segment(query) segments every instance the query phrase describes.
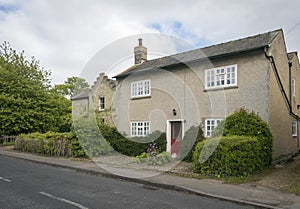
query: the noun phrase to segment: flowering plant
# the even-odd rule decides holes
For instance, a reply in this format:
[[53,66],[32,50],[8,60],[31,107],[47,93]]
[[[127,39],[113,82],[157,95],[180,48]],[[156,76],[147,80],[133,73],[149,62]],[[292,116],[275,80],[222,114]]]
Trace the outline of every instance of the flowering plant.
[[136,162],[139,163],[143,162],[147,162],[148,165],[161,165],[170,162],[172,159],[169,153],[165,151],[163,152],[161,152],[161,148],[155,143],[150,143],[149,148],[139,156],[136,156]]

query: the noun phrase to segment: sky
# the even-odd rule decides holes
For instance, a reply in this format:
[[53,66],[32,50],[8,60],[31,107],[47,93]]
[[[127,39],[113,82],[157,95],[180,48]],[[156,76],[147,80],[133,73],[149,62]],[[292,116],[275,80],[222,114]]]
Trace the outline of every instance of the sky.
[[[70,76],[79,76],[96,54],[113,45],[114,49],[118,50],[116,43],[121,40],[126,41],[126,37],[137,37],[141,34],[165,34],[185,41],[194,47],[198,48],[228,41],[262,33],[282,28],[285,36],[288,51],[300,51],[300,0],[285,1],[281,0],[189,0],[154,0],[150,1],[136,0],[112,0],[108,1],[100,0],[0,0],[0,44],[7,40],[16,51],[24,50],[27,57],[33,56],[40,61],[40,65],[47,70],[51,70],[52,85],[62,83]],[[165,45],[159,44],[159,49],[151,46],[147,46],[149,54],[161,54],[165,55],[175,53],[174,48],[167,50]],[[129,65],[133,64],[133,58],[129,57]],[[98,71],[106,71],[106,69],[94,69]],[[136,43],[132,43],[132,48],[138,43],[136,39]],[[144,45],[148,44],[146,39]]]

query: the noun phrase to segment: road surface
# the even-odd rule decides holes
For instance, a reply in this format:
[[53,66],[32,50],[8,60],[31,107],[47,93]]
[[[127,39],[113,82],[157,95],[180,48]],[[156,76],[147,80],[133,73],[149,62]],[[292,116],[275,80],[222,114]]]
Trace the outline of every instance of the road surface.
[[226,201],[194,195],[186,193],[149,186],[119,179],[93,175],[68,169],[53,167],[51,166],[3,156],[0,155],[0,209],[43,209],[50,208],[69,209],[73,208],[88,209],[112,208],[161,209],[177,208],[181,209],[185,208],[190,209],[250,209],[255,207],[242,205]]

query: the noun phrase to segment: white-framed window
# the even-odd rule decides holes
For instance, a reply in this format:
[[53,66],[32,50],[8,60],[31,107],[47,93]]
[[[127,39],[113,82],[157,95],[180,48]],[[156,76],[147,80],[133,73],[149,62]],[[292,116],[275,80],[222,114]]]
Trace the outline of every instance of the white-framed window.
[[220,122],[221,121],[223,120],[221,119],[206,119],[205,122],[205,137],[211,137],[214,130]]
[[291,80],[291,94],[294,98],[296,95],[295,96],[296,89],[296,81],[293,77]]
[[135,98],[139,97],[150,96],[151,94],[151,84],[150,80],[141,80],[143,81],[132,82],[131,85],[131,98]]
[[148,121],[134,121],[136,122],[131,122],[131,135],[132,137],[137,136],[145,136],[149,134],[150,132],[150,122]]
[[99,110],[104,110],[105,108],[105,97],[99,97]]
[[237,84],[237,64],[234,65],[226,66],[210,69],[205,70],[205,87],[206,89],[217,88],[221,88],[225,87],[236,86]]
[[292,135],[293,137],[297,137],[297,121],[293,121],[292,124]]

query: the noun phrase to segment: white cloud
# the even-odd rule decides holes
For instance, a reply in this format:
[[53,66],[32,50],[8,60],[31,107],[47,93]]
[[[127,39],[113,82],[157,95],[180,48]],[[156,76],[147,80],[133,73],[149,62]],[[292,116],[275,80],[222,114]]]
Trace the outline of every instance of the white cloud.
[[[9,41],[16,50],[24,50],[28,56],[34,55],[37,59],[41,60],[41,65],[53,72],[52,77],[54,83],[60,83],[70,76],[78,76],[89,59],[99,50],[114,41],[129,35],[159,31],[184,38],[198,46],[208,45],[235,39],[280,28],[287,32],[300,22],[300,14],[296,8],[300,8],[300,2],[296,0],[284,1],[279,0],[265,1],[258,0],[244,1],[232,0],[228,1],[206,0],[199,1],[195,0],[182,1],[178,0],[170,1],[142,1],[138,0],[132,1],[126,1],[66,0],[62,1],[56,0],[29,0],[25,1],[19,0],[0,0],[0,42]],[[300,47],[300,24],[294,29],[285,35],[288,50],[298,51]]]

